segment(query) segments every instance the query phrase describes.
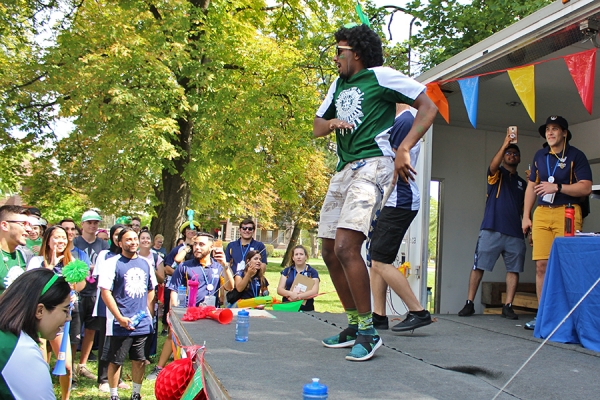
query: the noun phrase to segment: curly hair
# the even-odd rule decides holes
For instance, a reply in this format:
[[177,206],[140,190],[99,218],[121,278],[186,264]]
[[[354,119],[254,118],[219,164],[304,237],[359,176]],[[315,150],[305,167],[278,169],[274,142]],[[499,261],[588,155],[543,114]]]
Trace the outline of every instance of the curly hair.
[[383,65],[384,58],[383,60],[382,42],[380,38],[375,32],[365,25],[358,25],[351,28],[342,27],[334,34],[336,42],[347,41],[349,45],[360,58],[365,68],[369,68]]

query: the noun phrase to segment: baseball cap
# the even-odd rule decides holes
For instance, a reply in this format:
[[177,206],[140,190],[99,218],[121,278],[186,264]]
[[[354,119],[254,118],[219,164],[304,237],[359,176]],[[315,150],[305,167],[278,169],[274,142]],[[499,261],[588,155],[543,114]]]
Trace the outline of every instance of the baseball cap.
[[93,210],[89,210],[85,212],[84,212],[82,216],[81,222],[92,221],[102,221],[102,219],[100,215],[95,211]]
[[538,130],[539,134],[545,139],[546,138],[545,133],[547,124],[555,124],[561,127],[562,130],[567,130],[568,133],[566,141],[570,141],[572,137],[571,133],[568,129],[568,123],[566,119],[560,116],[549,116],[547,119],[545,124],[540,126]]

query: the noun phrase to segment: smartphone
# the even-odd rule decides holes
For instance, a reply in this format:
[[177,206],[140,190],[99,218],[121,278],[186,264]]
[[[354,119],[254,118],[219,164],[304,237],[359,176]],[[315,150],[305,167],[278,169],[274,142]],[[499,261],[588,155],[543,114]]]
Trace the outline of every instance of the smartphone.
[[518,141],[518,130],[517,126],[509,126],[508,129],[509,134],[511,139],[510,142],[510,144],[516,144]]

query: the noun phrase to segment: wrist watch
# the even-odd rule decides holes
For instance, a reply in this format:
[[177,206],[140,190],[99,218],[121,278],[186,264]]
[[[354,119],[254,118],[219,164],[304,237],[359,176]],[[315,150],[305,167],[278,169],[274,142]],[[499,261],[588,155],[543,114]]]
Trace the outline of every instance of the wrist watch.
[[561,193],[562,188],[562,184],[561,183],[557,183],[557,193]]

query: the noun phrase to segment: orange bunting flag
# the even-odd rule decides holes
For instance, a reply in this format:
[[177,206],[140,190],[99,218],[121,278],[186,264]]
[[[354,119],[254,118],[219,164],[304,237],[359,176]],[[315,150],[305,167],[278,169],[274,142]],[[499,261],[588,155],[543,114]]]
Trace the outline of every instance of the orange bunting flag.
[[514,87],[518,95],[530,117],[535,124],[535,96],[534,73],[534,65],[530,65],[525,67],[509,70],[507,71]]
[[576,86],[585,108],[591,116],[593,101],[595,76],[596,56],[597,47],[593,49],[564,57],[565,62],[568,68]]
[[440,88],[438,83],[430,83],[426,85],[427,88],[426,93],[428,97],[432,100],[437,107],[439,112],[448,124],[449,122],[449,107],[448,102],[446,98]]

